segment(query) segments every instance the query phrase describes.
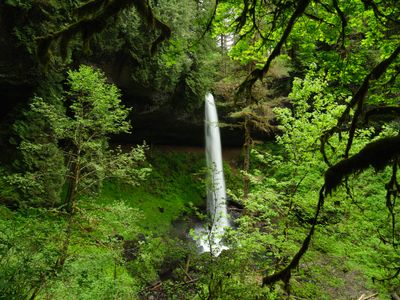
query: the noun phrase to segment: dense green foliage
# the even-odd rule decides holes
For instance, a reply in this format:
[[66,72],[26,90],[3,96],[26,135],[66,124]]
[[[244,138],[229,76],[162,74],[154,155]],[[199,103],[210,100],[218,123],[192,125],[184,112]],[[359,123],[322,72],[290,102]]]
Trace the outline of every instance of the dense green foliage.
[[[324,87],[324,82],[318,82],[308,77],[303,80],[296,80],[290,97],[294,105],[293,109],[283,108],[275,109],[283,134],[277,139],[278,149],[269,145],[253,151],[253,171],[251,175],[252,188],[245,205],[249,213],[238,220],[240,225],[238,235],[233,237],[239,251],[242,244],[249,245],[253,250],[257,249],[254,243],[265,246],[259,248],[258,256],[269,255],[261,260],[264,264],[261,269],[270,273],[285,266],[298,249],[300,241],[305,238],[314,221],[314,212],[320,189],[324,181],[325,164],[315,140],[325,129],[334,124],[344,107],[337,104]],[[396,264],[396,248],[386,241],[394,238],[386,209],[384,183],[390,179],[390,172],[386,171],[377,175],[372,172],[347,179],[350,190],[342,189],[326,200],[324,209],[317,220],[318,224],[316,235],[311,247],[300,266],[301,270],[292,278],[292,293],[296,296],[309,299],[336,298],[347,299],[355,296],[349,293],[349,284],[360,281],[357,285],[360,290],[365,288],[384,289],[387,283],[390,289],[397,286],[398,279],[391,282],[386,281],[382,286],[377,285],[377,280],[391,277]],[[370,141],[373,134],[372,128],[357,131],[357,138],[354,143],[354,152]],[[331,140],[331,149],[335,149],[330,157],[334,157],[335,153],[341,153],[346,145],[346,139],[344,135],[342,139]],[[388,126],[379,137],[396,134],[396,130]],[[313,111],[307,101],[310,92],[314,93]],[[338,288],[342,288],[341,292],[333,292]],[[335,280],[331,279],[332,273],[336,276]],[[367,276],[368,282],[361,276]]]
[[102,298],[106,299],[116,295],[120,298],[132,297],[135,293],[134,287],[135,283],[122,265],[121,252],[123,248],[123,239],[132,239],[137,235],[140,213],[122,203],[111,203],[105,206],[94,205],[90,203],[85,203],[76,215],[71,229],[73,233],[69,242],[69,255],[62,271],[56,268],[67,233],[66,229],[69,218],[59,212],[36,209],[31,209],[14,212],[2,208],[1,231],[1,299],[25,299],[36,295],[42,298],[73,299],[80,297],[84,299]]
[[[126,153],[122,153],[122,149],[108,150],[108,140],[110,135],[129,131],[131,126],[127,119],[129,112],[120,102],[118,89],[113,85],[107,84],[103,74],[87,66],[81,66],[79,70],[69,72],[68,82],[69,88],[62,99],[66,105],[65,109],[48,103],[42,98],[34,97],[30,104],[30,109],[26,114],[27,119],[23,122],[17,122],[14,126],[15,130],[19,135],[20,142],[18,148],[23,158],[19,161],[21,172],[16,172],[7,177],[8,181],[20,191],[22,199],[29,199],[29,207],[39,200],[43,205],[54,206],[59,201],[62,186],[67,183],[68,189],[64,203],[68,211],[72,211],[73,207],[80,196],[96,192],[106,178],[118,178],[134,184],[145,178],[150,169],[142,167],[138,164],[144,160],[144,147],[137,147]],[[33,131],[28,122],[38,126]],[[66,144],[61,147],[60,142]]]
[[[57,263],[67,232],[69,216],[55,209],[51,210],[31,208],[17,211],[11,211],[3,206],[1,213],[1,274],[0,283],[2,299],[20,299],[29,298],[36,291],[38,298],[73,299],[105,299],[114,298],[121,299],[134,298],[148,283],[157,279],[159,268],[170,260],[185,256],[191,246],[175,240],[174,235],[169,237],[174,230],[170,223],[192,211],[193,205],[200,205],[205,192],[199,177],[193,174],[200,173],[204,162],[198,155],[171,154],[154,151],[150,153],[150,160],[154,169],[146,182],[140,186],[132,186],[115,180],[106,182],[98,197],[83,197],[80,201],[74,218],[67,259],[62,270],[57,270],[53,268]],[[178,250],[179,245],[183,246],[182,250]]]
[[[49,1],[7,0],[0,3],[0,41],[8,46],[0,54],[0,91],[8,106],[0,122],[0,145],[6,149],[0,156],[0,299],[362,299],[397,299],[400,287],[398,200],[400,185],[398,181],[399,144],[400,46],[400,7],[397,0],[286,0],[274,1],[240,0],[201,1],[187,0],[103,0]],[[223,241],[229,247],[218,256],[199,252],[190,232],[200,224],[212,227],[205,211],[205,169],[203,155],[182,153],[144,145],[119,145],[112,141],[118,134],[131,134],[130,107],[136,101],[150,111],[165,107],[179,115],[172,122],[198,118],[204,95],[214,89],[226,125],[244,132],[243,155],[225,166],[232,227],[227,229]],[[265,132],[275,136],[266,142]]]

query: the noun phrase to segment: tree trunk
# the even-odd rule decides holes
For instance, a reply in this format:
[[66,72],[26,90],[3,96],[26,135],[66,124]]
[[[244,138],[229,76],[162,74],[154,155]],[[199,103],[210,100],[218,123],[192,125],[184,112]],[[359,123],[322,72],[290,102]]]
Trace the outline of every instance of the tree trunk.
[[60,271],[64,266],[66,260],[68,256],[68,252],[69,244],[72,232],[73,219],[73,215],[71,213],[68,219],[67,227],[65,233],[65,238],[62,247],[60,251],[60,255],[56,263],[55,268],[56,271]]
[[245,139],[243,147],[244,156],[243,167],[243,171],[245,172],[243,180],[243,198],[245,201],[248,197],[249,191],[249,184],[250,186],[249,178],[247,175],[248,171],[249,173],[250,165],[250,155],[252,143],[251,132],[249,118],[247,115],[245,118],[244,127],[245,135]]
[[74,210],[75,202],[77,194],[80,177],[80,162],[79,158],[80,152],[79,148],[76,152],[74,151],[71,155],[70,161],[71,161],[69,168],[68,177],[68,188],[65,200],[66,210],[69,214],[73,214]]

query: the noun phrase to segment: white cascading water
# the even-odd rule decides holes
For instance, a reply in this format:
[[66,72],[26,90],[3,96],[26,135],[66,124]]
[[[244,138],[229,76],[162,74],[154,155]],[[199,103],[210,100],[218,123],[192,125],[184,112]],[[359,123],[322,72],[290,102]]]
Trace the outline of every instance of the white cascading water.
[[217,256],[227,247],[222,244],[222,236],[226,228],[229,224],[227,213],[225,180],[224,177],[222,159],[220,132],[218,124],[218,117],[213,95],[209,92],[205,97],[205,129],[206,151],[206,157],[208,173],[207,184],[207,208],[211,221],[208,230],[197,231],[200,236],[199,243],[204,252],[211,252],[212,255]]

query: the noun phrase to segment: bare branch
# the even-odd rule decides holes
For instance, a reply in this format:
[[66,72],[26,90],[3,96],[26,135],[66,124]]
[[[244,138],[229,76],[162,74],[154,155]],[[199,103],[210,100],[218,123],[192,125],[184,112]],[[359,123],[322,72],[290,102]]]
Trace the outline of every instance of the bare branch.
[[206,26],[206,28],[202,34],[200,38],[201,40],[206,34],[206,33],[210,31],[211,29],[212,24],[215,18],[217,9],[219,2],[219,0],[215,0],[215,3],[212,14]]
[[345,110],[338,120],[337,124],[332,128],[324,132],[320,138],[321,144],[320,150],[324,158],[325,162],[329,165],[331,165],[328,160],[325,151],[325,144],[328,140],[334,133],[339,131],[344,122],[349,118],[351,109],[357,106],[357,109],[354,116],[353,115],[351,126],[349,132],[349,136],[348,141],[346,147],[344,156],[347,157],[351,148],[355,132],[357,122],[362,110],[363,104],[368,91],[370,86],[371,81],[379,79],[394,61],[400,53],[400,43],[397,47],[388,58],[382,61],[377,65],[373,69],[364,79],[362,83],[348,104]]
[[291,261],[285,268],[278,272],[269,276],[265,276],[263,279],[262,286],[269,285],[281,280],[285,283],[285,290],[288,291],[289,289],[289,283],[291,275],[291,271],[299,265],[300,260],[305,253],[308,249],[312,237],[314,233],[317,222],[320,212],[323,207],[325,198],[325,186],[322,186],[319,193],[319,199],[317,205],[316,211],[314,217],[312,221],[312,225],[308,234],[299,250],[292,259]]
[[340,8],[338,2],[338,0],[333,0],[333,5],[335,9],[341,20],[341,27],[342,25],[341,32],[341,38],[339,38],[339,40],[341,39],[341,48],[344,49],[345,49],[345,29],[347,25],[347,22],[346,17],[343,12]]
[[251,73],[239,87],[239,94],[250,91],[256,81],[262,79],[267,73],[273,60],[279,55],[283,46],[292,30],[294,25],[297,20],[304,12],[311,0],[300,0],[298,3],[296,8],[294,12],[291,16],[281,37],[279,41],[269,56],[266,63],[262,69],[257,69],[251,72]]

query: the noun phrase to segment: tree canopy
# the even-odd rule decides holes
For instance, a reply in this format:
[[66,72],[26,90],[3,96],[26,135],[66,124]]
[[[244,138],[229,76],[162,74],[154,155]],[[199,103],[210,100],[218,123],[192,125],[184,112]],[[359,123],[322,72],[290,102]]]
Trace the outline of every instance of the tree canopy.
[[[369,144],[357,152],[351,151],[355,136],[359,135],[357,130],[363,127],[363,120],[368,115],[378,110],[382,114],[391,113],[398,103],[399,89],[398,77],[400,62],[398,58],[400,53],[399,35],[400,31],[400,8],[394,1],[281,1],[267,1],[248,0],[242,1],[218,1],[213,16],[215,27],[211,29],[217,34],[228,36],[233,44],[228,54],[242,64],[250,65],[250,72],[238,88],[238,96],[257,101],[251,92],[256,82],[271,76],[271,65],[276,58],[283,56],[299,76],[311,73],[325,82],[321,97],[334,97],[337,103],[345,106],[336,123],[326,127],[314,137],[316,143],[320,143],[320,150],[327,166],[324,176],[325,182],[321,189],[312,227],[300,250],[293,258],[290,264],[278,273],[264,278],[264,284],[270,284],[280,279],[288,283],[292,269],[298,266],[300,258],[308,248],[325,197],[347,180],[349,175],[356,174],[370,167],[380,170],[387,166],[393,165],[393,177],[387,185],[387,198],[386,205],[391,213],[393,209],[393,203],[399,192],[397,180],[397,162],[399,151],[399,136],[394,136],[380,139]],[[333,135],[346,136],[346,146],[341,157],[329,155],[326,148],[331,145]],[[311,90],[308,95],[314,110],[318,101]],[[314,80],[312,84],[322,85]]]

